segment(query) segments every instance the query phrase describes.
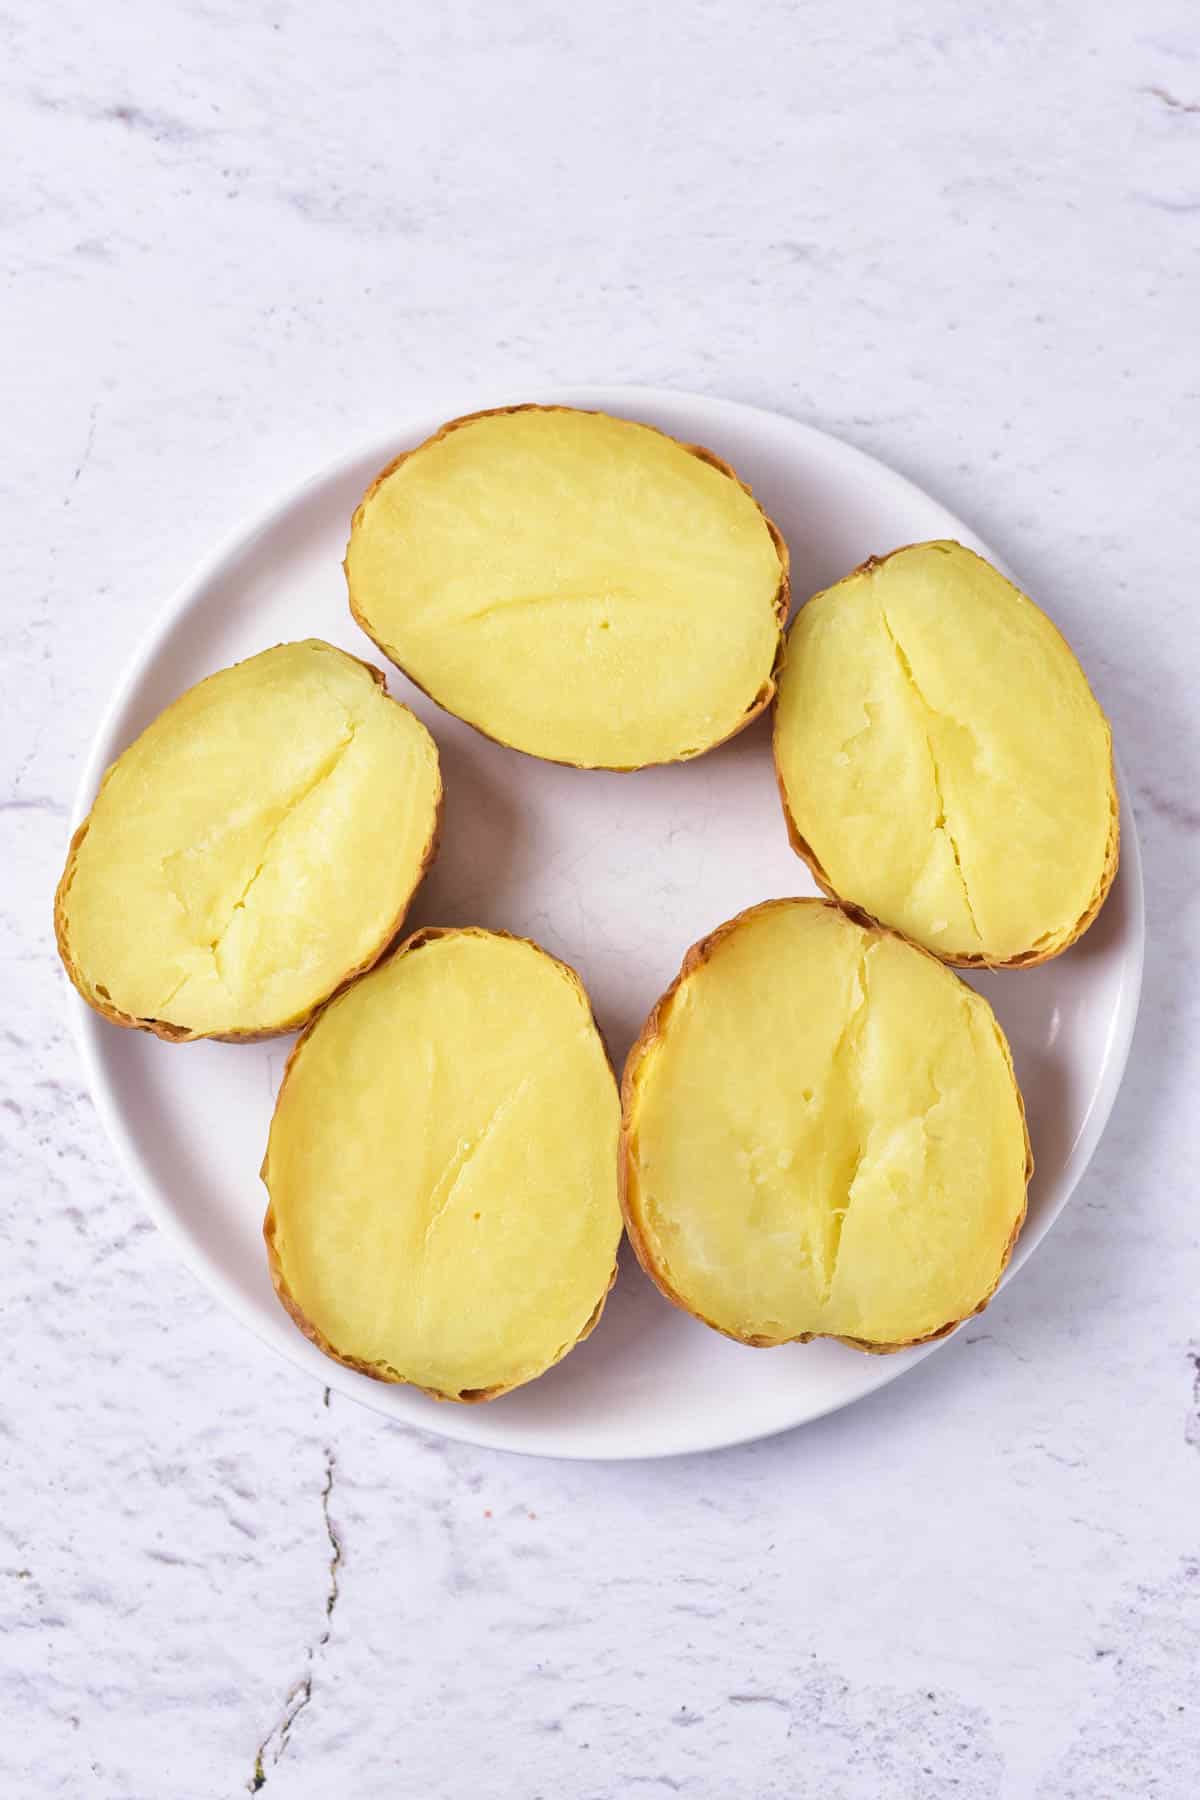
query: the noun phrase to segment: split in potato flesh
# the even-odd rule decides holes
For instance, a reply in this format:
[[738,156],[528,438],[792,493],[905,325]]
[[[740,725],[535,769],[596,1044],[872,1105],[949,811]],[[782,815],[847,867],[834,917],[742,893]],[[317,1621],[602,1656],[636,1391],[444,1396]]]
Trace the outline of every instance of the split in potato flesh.
[[766,903],[724,926],[690,953],[678,982],[654,1011],[627,1065],[624,1086],[623,1181],[627,1224],[640,1261],[670,1299],[726,1334],[758,1346],[829,1335],[881,1352],[940,1334],[984,1304],[997,1285],[1024,1216],[1030,1163],[1023,1109],[1007,1044],[986,1001],[935,959],[889,932],[865,929],[827,901],[787,900]]
[[751,495],[724,464],[649,427],[598,414],[562,408],[524,407],[457,420],[380,475],[355,515],[345,564],[353,613],[381,649],[440,704],[500,742],[543,758],[586,767],[629,768],[692,757],[735,733],[770,702],[787,600],[787,549]]
[[1111,882],[1117,859],[1117,809],[1109,727],[1069,646],[1041,611],[983,559],[953,542],[914,545],[867,564],[802,607],[790,632],[776,715],[774,755],[794,843],[827,891],[954,963],[998,965],[1040,962],[1066,948],[1095,917]]
[[323,642],[313,640],[277,646],[205,679],[169,706],[111,766],[70,854],[55,906],[59,943],[69,973],[86,1000],[118,1023],[143,1026],[168,1037],[255,1036],[294,1028],[346,979],[371,964],[394,937],[435,846],[441,789],[436,746],[415,715],[388,697],[379,672]]
[[262,1174],[270,1196],[265,1232],[276,1289],[295,1321],[328,1354],[382,1380],[409,1382],[444,1399],[484,1400],[541,1374],[592,1329],[612,1281],[621,1229],[616,1172],[619,1107],[614,1078],[583,987],[573,972],[529,942],[479,930],[422,931],[325,1010],[293,1053],[278,1099]]

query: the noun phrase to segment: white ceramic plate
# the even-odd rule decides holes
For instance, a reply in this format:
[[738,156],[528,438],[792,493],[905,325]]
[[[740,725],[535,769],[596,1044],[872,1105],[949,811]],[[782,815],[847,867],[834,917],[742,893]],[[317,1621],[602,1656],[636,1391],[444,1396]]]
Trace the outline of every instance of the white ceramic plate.
[[[194,1271],[256,1333],[327,1386],[405,1421],[475,1444],[568,1457],[635,1458],[706,1449],[760,1437],[814,1419],[886,1384],[937,1346],[877,1359],[829,1342],[756,1351],[729,1342],[670,1307],[641,1275],[628,1249],[602,1324],[587,1342],[541,1380],[483,1407],[443,1405],[405,1388],[373,1382],[326,1359],[293,1328],[271,1291],[260,1231],[266,1196],[257,1175],[289,1039],[251,1046],[172,1045],[104,1024],[72,994],[75,1025],[99,1111],[155,1219]],[[389,686],[431,726],[441,749],[448,805],[441,853],[407,923],[476,923],[529,935],[580,969],[618,1067],[652,1002],[675,975],[686,947],[724,919],[765,897],[814,891],[806,870],[789,849],[772,774],[767,720],[697,762],[628,775],[572,771],[501,749],[442,712],[395,671]],[[97,734],[81,784],[76,823],[88,807],[104,768],[168,701],[202,676],[278,641],[316,635],[381,662],[348,614],[341,562],[351,513],[371,477],[400,450],[483,401],[472,394],[354,454],[268,509],[215,553],[178,592],[126,675]],[[979,978],[1011,1041],[1037,1161],[1028,1218],[1008,1275],[1015,1274],[1058,1216],[1085,1168],[1113,1104],[1130,1044],[1141,979],[1144,927],[1139,849],[1127,792],[1123,789],[1121,872],[1098,922],[1076,948],[1041,969]],[[917,488],[856,449],[790,419],[722,400],[621,386],[564,390],[533,396],[633,416],[717,449],[749,481],[788,539],[798,600],[838,578],[866,557],[914,540],[951,536],[988,554],[973,532]]]

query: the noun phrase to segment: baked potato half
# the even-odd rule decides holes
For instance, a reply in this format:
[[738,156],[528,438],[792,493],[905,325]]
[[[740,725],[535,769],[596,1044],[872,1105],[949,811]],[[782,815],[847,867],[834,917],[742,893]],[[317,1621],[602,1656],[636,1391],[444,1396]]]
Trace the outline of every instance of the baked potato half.
[[789,633],[774,725],[775,764],[791,841],[824,891],[911,938],[944,960],[962,966],[1019,967],[1041,963],[1070,947],[1095,919],[1111,885],[1118,862],[1119,828],[1110,728],[1069,645],[1039,608],[985,560],[953,541],[912,545],[868,562],[800,608]]
[[88,816],[73,838],[54,904],[57,944],[69,977],[88,1004],[115,1024],[147,1030],[167,1040],[259,1038],[295,1029],[339,987],[372,964],[397,935],[412,895],[435,854],[443,793],[436,744],[414,714],[387,696],[382,672],[322,641],[310,640],[275,647],[198,682],[159,715],[108,769]]
[[690,950],[677,980],[655,1007],[628,1059],[623,1079],[622,1202],[630,1238],[645,1271],[672,1302],[732,1338],[757,1347],[830,1336],[878,1354],[942,1336],[986,1304],[1000,1280],[1023,1220],[1032,1165],[1023,1107],[1006,1041],[987,1002],[935,958],[890,932],[861,924],[828,900],[769,900],[728,922]]
[[640,423],[565,407],[520,406],[454,419],[426,442],[396,459],[371,485],[354,516],[345,564],[352,615],[382,651],[441,705],[498,741],[541,758],[583,767],[629,769],[696,756],[743,729],[771,700],[788,600],[788,554],[780,534],[744,485],[719,457]]
[[275,1291],[297,1326],[333,1359],[383,1381],[409,1383],[443,1400],[487,1401],[542,1374],[593,1329],[614,1277],[621,1225],[616,1166],[619,1107],[615,1080],[582,983],[572,970],[526,940],[482,929],[427,929],[418,932],[323,1011],[293,1049],[277,1100],[261,1175],[270,1195],[264,1230]]

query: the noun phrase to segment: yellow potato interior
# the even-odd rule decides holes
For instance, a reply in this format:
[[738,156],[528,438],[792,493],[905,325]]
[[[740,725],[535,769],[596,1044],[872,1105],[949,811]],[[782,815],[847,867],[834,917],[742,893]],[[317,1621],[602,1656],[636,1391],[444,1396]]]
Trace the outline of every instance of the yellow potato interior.
[[436,747],[416,716],[388,698],[369,668],[327,644],[310,641],[279,646],[203,680],[160,715],[107,772],[58,898],[60,938],[74,977],[87,996],[135,1020],[158,1020],[196,1036],[280,1030],[305,1017],[353,971],[372,960],[395,934],[431,848],[441,793]]
[[355,517],[346,562],[352,609],[379,646],[442,705],[504,743],[536,755],[582,766],[633,767],[692,756],[735,732],[770,696],[780,633],[781,555],[759,507],[735,479],[655,430],[595,413],[534,408],[478,417],[449,428],[404,459],[371,490]]
[[619,1111],[615,1082],[581,985],[573,973],[529,943],[473,930],[416,938],[331,1005],[300,1044],[281,1090],[263,1172],[270,1196],[267,1229],[277,1287],[295,1316],[335,1356],[452,1398],[506,1389],[544,1372],[589,1329],[611,1282],[621,1229],[615,1172]]
[[790,816],[834,893],[948,959],[998,963],[1042,957],[1066,946],[1098,905],[1114,868],[1116,815],[1109,727],[1068,644],[1038,608],[981,558],[954,543],[930,543],[901,550],[816,596],[802,608],[790,633],[776,716],[776,758]]
[[890,933],[864,930],[827,902],[772,901],[735,921],[666,999],[655,1031],[635,1049],[626,1078],[626,1206],[643,1258],[674,1298],[718,1329],[745,1340],[776,1343],[806,1335],[832,1335],[890,1348],[930,1335],[975,1311],[996,1286],[1024,1214],[1028,1140],[1007,1046],[987,1003],[947,969]]

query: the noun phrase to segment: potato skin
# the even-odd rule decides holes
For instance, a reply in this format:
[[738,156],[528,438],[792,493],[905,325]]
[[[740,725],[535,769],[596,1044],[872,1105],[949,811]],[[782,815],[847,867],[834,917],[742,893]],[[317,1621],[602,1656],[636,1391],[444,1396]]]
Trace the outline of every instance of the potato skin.
[[1007,1040],[1001,1036],[1022,1120],[1026,1154],[1025,1175],[1026,1201],[1003,1253],[993,1286],[969,1315],[949,1321],[923,1336],[905,1341],[882,1343],[825,1333],[801,1333],[790,1339],[754,1337],[730,1332],[698,1312],[672,1286],[641,1227],[631,1189],[635,1184],[632,1122],[637,1068],[647,1051],[662,1034],[662,1016],[682,983],[709,960],[719,944],[745,921],[763,912],[800,903],[842,913],[864,928],[892,937],[944,967],[928,950],[832,897],[827,899],[799,896],[761,902],[733,916],[687,950],[679,974],[653,1007],[626,1060],[621,1084],[622,1118],[619,1146],[618,1192],[627,1235],[642,1270],[672,1304],[720,1334],[752,1348],[772,1348],[786,1342],[807,1343],[826,1336],[871,1355],[891,1354],[948,1336],[970,1317],[983,1311],[992,1299],[1008,1264],[1027,1213],[1027,1190],[1034,1168],[1023,1097],[1014,1073]]
[[[330,1359],[361,1374],[385,1383],[411,1386],[435,1400],[459,1404],[477,1404],[492,1400],[529,1383],[525,1382],[448,1393],[410,1381],[389,1365],[372,1363],[340,1353],[302,1309],[288,1287],[275,1243],[276,1223],[268,1185],[268,1203],[263,1225],[269,1272],[278,1300],[300,1332]],[[588,1014],[615,1080],[616,1076],[608,1046],[594,1016],[587,991],[576,970],[527,937],[489,928],[489,935],[523,943],[554,962],[569,975],[587,1002]],[[616,1257],[606,1288],[591,1316],[573,1342],[563,1346],[554,1362],[528,1380],[538,1379],[592,1333],[600,1319],[618,1272]],[[470,928],[425,926],[392,948],[389,955],[401,956],[437,939],[455,936]],[[288,1055],[273,1111],[272,1123],[297,1056],[327,1005],[339,996],[335,993],[310,1019]],[[267,1152],[258,1173],[267,1186]]]
[[[431,832],[414,885],[404,907],[377,950],[343,977],[338,986],[304,1013],[268,1030],[222,1033],[195,1032],[162,1020],[137,1018],[88,990],[70,947],[66,924],[66,898],[75,869],[78,850],[87,834],[95,804],[115,765],[106,770],[87,816],[72,836],[63,872],[56,889],[54,903],[54,926],[56,946],[69,980],[86,1003],[110,1023],[125,1029],[145,1031],[170,1044],[203,1040],[230,1043],[251,1043],[286,1035],[307,1025],[323,1007],[379,961],[398,940],[410,904],[439,851],[444,813],[444,792],[439,763],[437,804]],[[386,691],[386,674],[377,666],[347,652],[341,652],[366,670],[378,686]]]
[[[765,523],[780,562],[780,583],[775,602],[779,640],[769,677],[738,724],[697,754],[704,754],[731,740],[750,725],[774,700],[785,651],[784,629],[791,606],[790,553],[782,534],[749,487],[724,460],[706,447],[684,442],[641,420],[629,421],[663,436],[734,482],[753,500]],[[352,517],[352,534],[364,508],[379,488],[406,460],[456,430],[482,418],[505,416],[523,412],[585,412],[591,409],[530,403],[479,410],[448,421],[422,443],[396,456],[370,483]],[[428,698],[440,706],[441,702],[422,685],[391,648],[375,635],[356,604],[346,559],[343,560],[350,612],[356,623],[379,649]],[[657,764],[639,763],[628,765],[587,765],[602,772],[629,773]],[[463,720],[481,736],[508,749],[516,748],[472,721]],[[575,768],[585,767],[565,759],[538,756],[534,759]],[[518,754],[534,756],[533,752],[518,750]]]

